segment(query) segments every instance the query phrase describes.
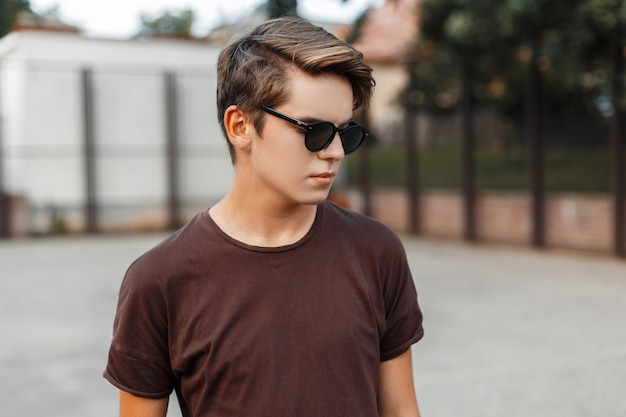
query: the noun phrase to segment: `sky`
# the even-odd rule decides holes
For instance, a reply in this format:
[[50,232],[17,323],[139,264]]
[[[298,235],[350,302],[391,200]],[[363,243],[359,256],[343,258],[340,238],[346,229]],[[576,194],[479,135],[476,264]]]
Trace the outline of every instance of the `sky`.
[[[80,27],[86,36],[109,38],[128,38],[139,31],[141,13],[153,17],[165,11],[177,12],[190,7],[196,14],[196,22],[193,28],[194,34],[201,36],[206,35],[210,29],[224,22],[233,22],[252,12],[264,0],[30,0],[31,9],[41,14],[56,7],[59,18],[65,22]],[[381,5],[385,0],[348,0],[345,4],[340,0],[299,0],[299,15],[312,20],[325,20],[331,22],[352,22],[368,7]]]

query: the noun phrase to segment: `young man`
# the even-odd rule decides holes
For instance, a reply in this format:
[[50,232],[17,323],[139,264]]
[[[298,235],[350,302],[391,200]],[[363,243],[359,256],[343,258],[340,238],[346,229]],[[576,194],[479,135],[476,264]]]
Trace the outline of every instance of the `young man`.
[[325,201],[345,154],[356,150],[367,134],[352,122],[353,110],[368,106],[374,82],[361,54],[324,30],[292,17],[266,22],[224,48],[218,60],[218,116],[230,148],[235,170],[233,186],[222,200],[133,263],[123,280],[105,377],[120,390],[120,415],[139,417],[165,416],[171,390],[176,390],[184,416],[205,417],[215,416],[330,417],[419,416],[413,385],[410,346],[422,337],[422,317],[402,244],[387,226]]

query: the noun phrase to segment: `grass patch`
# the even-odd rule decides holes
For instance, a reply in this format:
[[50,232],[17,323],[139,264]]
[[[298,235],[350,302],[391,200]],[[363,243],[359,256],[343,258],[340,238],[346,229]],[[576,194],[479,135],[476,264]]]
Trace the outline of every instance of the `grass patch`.
[[[549,148],[544,151],[544,182],[547,192],[572,192],[605,193],[610,191],[610,153],[608,148]],[[527,191],[528,176],[527,172],[528,160],[526,152],[523,148],[497,152],[489,149],[478,149],[475,156],[476,186],[479,191]],[[461,149],[457,146],[442,146],[417,151],[419,168],[419,187],[424,190],[436,189],[457,190],[461,188]],[[369,160],[373,186],[403,187],[405,183],[406,159],[404,149],[399,146],[372,149]],[[349,179],[355,178],[356,172],[355,156],[346,159],[346,171]]]

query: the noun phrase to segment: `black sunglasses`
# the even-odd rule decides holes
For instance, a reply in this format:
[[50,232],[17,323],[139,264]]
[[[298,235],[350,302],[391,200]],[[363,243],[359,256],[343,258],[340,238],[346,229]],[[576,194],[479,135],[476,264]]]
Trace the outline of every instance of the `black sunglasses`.
[[299,126],[306,130],[305,137],[305,145],[308,150],[312,152],[317,152],[321,151],[329,146],[334,138],[336,133],[339,133],[344,151],[346,155],[356,151],[363,142],[367,134],[366,130],[352,121],[346,128],[338,128],[333,123],[326,121],[322,121],[308,124],[288,116],[280,112],[268,107],[262,106],[261,109],[272,115]]

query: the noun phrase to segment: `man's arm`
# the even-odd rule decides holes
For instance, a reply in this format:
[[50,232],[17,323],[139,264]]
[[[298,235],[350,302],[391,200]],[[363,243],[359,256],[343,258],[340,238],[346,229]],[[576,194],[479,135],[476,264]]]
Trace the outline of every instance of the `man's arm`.
[[419,411],[414,389],[411,353],[409,348],[405,353],[391,360],[385,361],[380,364],[380,382],[378,396],[378,407],[380,417],[420,417]]
[[169,398],[153,399],[138,397],[124,391],[120,391],[120,417],[165,417],[167,413]]

